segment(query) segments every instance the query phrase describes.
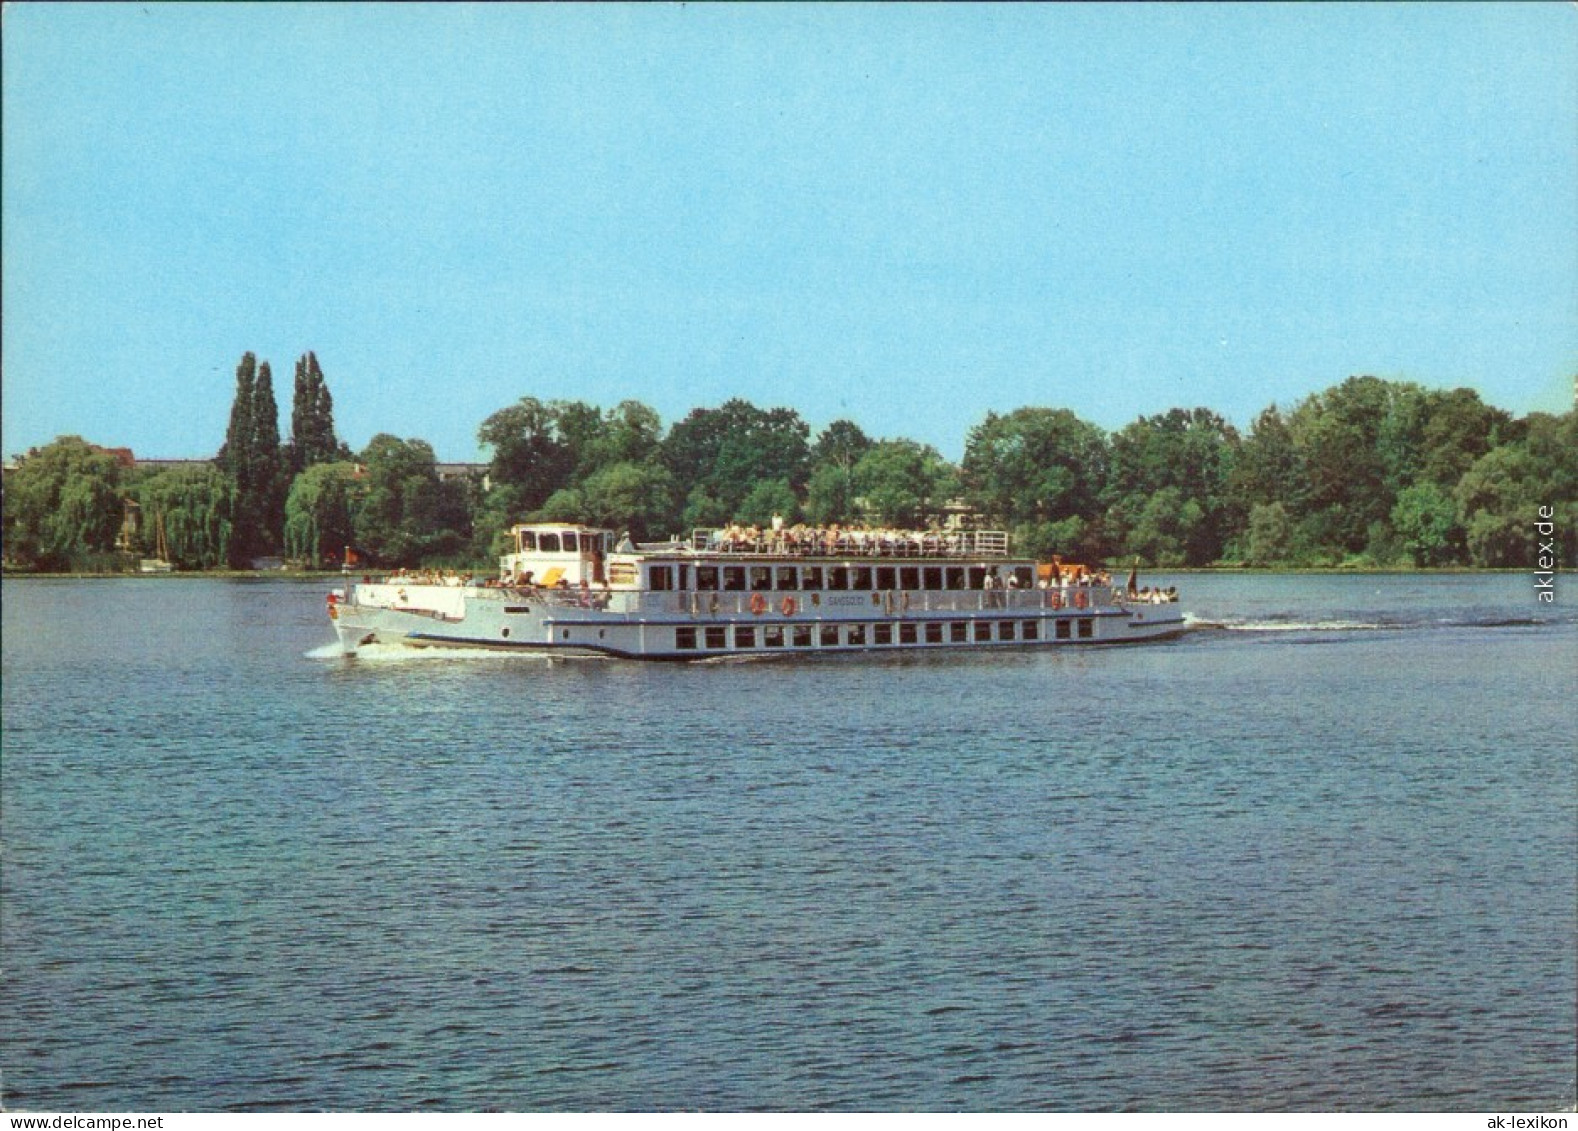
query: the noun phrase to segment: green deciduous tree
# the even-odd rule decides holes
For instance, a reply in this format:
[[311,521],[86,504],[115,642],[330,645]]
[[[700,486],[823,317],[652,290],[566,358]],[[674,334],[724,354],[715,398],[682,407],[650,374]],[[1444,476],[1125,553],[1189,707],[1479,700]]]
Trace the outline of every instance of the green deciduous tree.
[[353,508],[354,545],[376,562],[387,565],[414,565],[460,554],[469,534],[463,486],[441,482],[431,446],[421,439],[404,440],[387,434],[378,434],[359,456],[362,488]]
[[992,412],[968,436],[962,468],[963,482],[969,499],[993,519],[1012,522],[1054,522],[1077,516],[1087,517],[1097,513],[1099,493],[1106,482],[1107,450],[1105,434],[1067,410],[1026,407],[1002,417]]
[[847,470],[833,463],[824,463],[816,466],[811,474],[807,488],[807,497],[804,509],[807,519],[816,524],[848,523],[857,517],[858,511],[854,486],[853,467]]
[[591,474],[577,486],[561,488],[531,518],[586,523],[628,533],[637,541],[654,540],[675,532],[676,488],[672,474],[662,466],[626,462],[609,465]]
[[1202,530],[1207,521],[1203,508],[1197,500],[1185,497],[1181,488],[1168,486],[1154,493],[1145,502],[1128,531],[1127,552],[1138,555],[1154,566],[1179,566],[1188,563],[1190,546],[1203,542]]
[[1307,479],[1302,459],[1286,420],[1274,404],[1258,414],[1239,446],[1228,483],[1231,512],[1236,516],[1247,516],[1256,505],[1280,504],[1288,514],[1301,510],[1307,494]]
[[1455,487],[1454,495],[1471,560],[1477,566],[1528,568],[1534,560],[1541,538],[1535,528],[1541,505],[1552,509],[1561,560],[1571,563],[1578,552],[1578,413],[1570,412],[1560,417],[1535,412],[1519,423],[1519,438],[1494,448],[1474,462]]
[[687,505],[687,514],[699,516],[710,508],[699,505],[703,499],[721,503],[725,519],[734,517],[753,485],[766,480],[785,480],[797,494],[804,489],[809,469],[809,428],[794,410],[784,408],[762,409],[736,398],[715,409],[696,409],[673,427],[662,445],[662,458],[689,499],[698,505]]
[[1390,517],[1392,528],[1404,548],[1417,566],[1438,566],[1458,559],[1463,534],[1457,524],[1457,508],[1450,494],[1434,482],[1426,481],[1405,488],[1399,492]]
[[597,471],[619,464],[656,464],[663,437],[662,421],[657,412],[640,401],[626,400],[604,413],[602,427],[593,447],[592,471]]
[[1392,490],[1388,454],[1380,442],[1396,395],[1388,383],[1373,377],[1355,377],[1301,402],[1288,419],[1289,429],[1301,454],[1307,489],[1305,518],[1318,514],[1318,522],[1310,525],[1311,531],[1319,527],[1321,540],[1337,555],[1362,552],[1367,542],[1371,523],[1388,520],[1395,496]]
[[909,439],[879,441],[866,451],[854,468],[854,484],[857,497],[869,517],[895,526],[920,527],[939,511],[958,488],[957,472],[932,448]]
[[[1129,531],[1127,551],[1163,565],[1205,565],[1220,558],[1236,517],[1229,486],[1240,441],[1236,429],[1216,413],[1203,407],[1191,410],[1175,409],[1160,415],[1139,419],[1111,437],[1108,480],[1105,492],[1112,513]],[[1164,515],[1155,501],[1165,492],[1177,513]]]
[[1266,566],[1284,562],[1291,557],[1293,545],[1293,526],[1283,502],[1275,501],[1268,503],[1256,503],[1251,507],[1247,531],[1243,540],[1243,555],[1249,565]]
[[87,555],[112,553],[126,512],[121,489],[121,469],[114,457],[76,436],[63,436],[43,448],[31,450],[6,479],[4,494],[5,546],[8,559],[43,570],[71,569]]
[[[489,554],[500,550],[507,527],[527,517],[550,512],[567,520],[581,516],[589,484],[591,498],[601,497],[616,483],[623,489],[632,485],[628,469],[593,483],[598,476],[622,465],[657,468],[663,428],[656,412],[639,401],[626,400],[607,412],[580,401],[543,401],[528,396],[490,416],[479,430],[479,442],[492,450],[489,471],[490,489],[480,505],[475,536]],[[655,508],[652,495],[646,495],[642,514],[632,519],[637,525],[655,524],[658,529],[675,521],[672,504]],[[647,476],[644,487],[660,494],[672,488],[671,480]]]
[[823,430],[812,449],[812,468],[807,482],[805,512],[808,519],[817,524],[846,523],[856,518],[858,514],[854,484],[854,470],[860,459],[873,447],[873,441],[855,424],[846,420],[836,420]]
[[524,397],[516,403],[489,416],[479,429],[478,441],[491,450],[489,477],[505,508],[520,516],[536,510],[556,491],[569,483],[575,464],[574,453],[560,426],[560,413],[552,406],[532,397]]
[[786,479],[770,479],[756,482],[741,502],[734,516],[738,522],[769,529],[775,516],[790,524],[797,522],[800,516],[799,501]]

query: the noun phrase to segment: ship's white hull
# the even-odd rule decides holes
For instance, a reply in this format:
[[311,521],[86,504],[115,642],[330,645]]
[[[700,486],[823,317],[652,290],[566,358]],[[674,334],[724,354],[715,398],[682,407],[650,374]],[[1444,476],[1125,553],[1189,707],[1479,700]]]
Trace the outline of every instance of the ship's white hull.
[[794,655],[875,651],[1051,647],[1151,642],[1182,634],[1184,619],[1177,604],[1130,604],[1105,593],[1029,591],[986,594],[808,593],[762,608],[746,594],[703,595],[679,593],[616,594],[608,608],[568,594],[529,593],[484,587],[363,583],[330,606],[341,648],[349,655],[367,645],[485,649],[657,659],[691,660],[733,655]]

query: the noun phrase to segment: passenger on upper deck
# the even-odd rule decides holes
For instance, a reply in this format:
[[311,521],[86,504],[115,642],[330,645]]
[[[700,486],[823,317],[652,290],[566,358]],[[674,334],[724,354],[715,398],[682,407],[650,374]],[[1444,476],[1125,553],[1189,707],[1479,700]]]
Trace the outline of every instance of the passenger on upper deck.
[[736,523],[709,531],[694,548],[705,551],[732,553],[773,553],[793,555],[846,555],[915,557],[926,556],[963,556],[974,546],[969,535],[958,531],[946,532],[935,526],[925,531],[890,528],[847,527],[834,523],[824,526],[782,525],[782,516],[776,516],[768,533],[754,526],[744,527]]

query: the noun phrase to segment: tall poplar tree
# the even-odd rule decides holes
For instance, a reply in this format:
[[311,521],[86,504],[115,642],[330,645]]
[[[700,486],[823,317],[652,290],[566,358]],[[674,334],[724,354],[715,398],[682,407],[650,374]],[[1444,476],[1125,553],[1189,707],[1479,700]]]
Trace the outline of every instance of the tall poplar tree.
[[309,351],[296,362],[291,423],[291,435],[287,456],[289,470],[293,476],[312,466],[345,458],[346,453],[336,439],[333,420],[333,402],[315,354]]
[[236,371],[236,389],[225,439],[216,461],[222,469],[239,481],[243,478],[250,454],[253,429],[252,416],[256,375],[256,360],[254,354],[249,351],[244,353]]
[[237,369],[237,388],[226,439],[216,462],[235,482],[234,526],[230,547],[232,564],[243,565],[251,558],[276,552],[281,542],[285,488],[276,403],[269,364],[265,361],[259,365],[251,351],[245,353]]
[[271,368],[266,360],[259,364],[253,399],[253,454],[255,478],[253,488],[256,494],[259,519],[257,549],[262,555],[279,552],[283,542],[284,502],[290,484],[281,445],[278,409],[272,385]]

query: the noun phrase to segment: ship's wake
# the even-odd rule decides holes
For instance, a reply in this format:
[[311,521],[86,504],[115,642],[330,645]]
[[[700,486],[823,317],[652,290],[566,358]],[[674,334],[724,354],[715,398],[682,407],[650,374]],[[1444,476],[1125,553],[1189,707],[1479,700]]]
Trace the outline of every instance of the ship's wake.
[[415,647],[375,642],[359,646],[350,653],[345,653],[337,642],[309,650],[304,657],[322,661],[350,660],[371,664],[394,664],[466,661],[562,661],[572,659],[601,659],[605,657],[563,653],[550,650],[508,649],[456,646],[435,646]]
[[1313,619],[1301,614],[1271,615],[1259,618],[1233,618],[1211,619],[1186,613],[1185,624],[1190,630],[1255,633],[1337,633],[1419,631],[1450,629],[1490,630],[1495,629],[1540,627],[1556,622],[1536,617],[1475,616],[1360,619],[1341,617]]

